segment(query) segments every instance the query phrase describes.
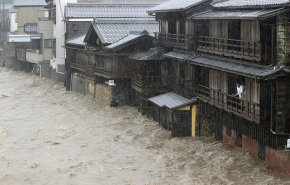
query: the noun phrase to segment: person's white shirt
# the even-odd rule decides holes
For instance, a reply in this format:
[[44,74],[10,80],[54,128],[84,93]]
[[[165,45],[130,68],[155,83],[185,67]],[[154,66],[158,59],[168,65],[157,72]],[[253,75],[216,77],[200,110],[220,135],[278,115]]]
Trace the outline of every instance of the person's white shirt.
[[243,88],[241,84],[240,87],[237,87],[237,92],[239,96],[239,98],[242,98],[241,95],[243,92]]

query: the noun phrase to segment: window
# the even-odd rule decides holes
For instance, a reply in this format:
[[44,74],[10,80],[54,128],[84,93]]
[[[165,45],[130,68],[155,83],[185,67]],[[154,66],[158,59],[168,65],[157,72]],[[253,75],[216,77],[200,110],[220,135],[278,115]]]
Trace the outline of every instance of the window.
[[44,39],[44,48],[52,48],[52,40],[50,39]]

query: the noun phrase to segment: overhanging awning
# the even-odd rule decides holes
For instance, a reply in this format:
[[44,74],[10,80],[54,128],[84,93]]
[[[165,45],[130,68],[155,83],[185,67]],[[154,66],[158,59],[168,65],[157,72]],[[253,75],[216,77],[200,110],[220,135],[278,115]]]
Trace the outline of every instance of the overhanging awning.
[[151,102],[155,104],[160,107],[166,107],[170,109],[175,109],[189,105],[194,103],[197,101],[196,98],[196,97],[187,98],[177,94],[173,92],[169,92],[169,93],[164,94],[154,97],[147,99]]
[[195,58],[196,54],[197,53],[184,51],[178,50],[174,50],[168,53],[164,54],[164,58],[169,58],[181,60],[188,60],[194,58]]
[[33,34],[29,35],[9,35],[8,43],[9,42],[30,42],[35,39],[41,39],[41,34]]
[[258,9],[252,10],[212,10],[193,15],[192,16],[191,18],[195,20],[204,19],[241,19],[252,20],[263,19],[275,16],[288,11],[288,10],[284,8],[281,8],[277,9],[262,9],[256,10]]

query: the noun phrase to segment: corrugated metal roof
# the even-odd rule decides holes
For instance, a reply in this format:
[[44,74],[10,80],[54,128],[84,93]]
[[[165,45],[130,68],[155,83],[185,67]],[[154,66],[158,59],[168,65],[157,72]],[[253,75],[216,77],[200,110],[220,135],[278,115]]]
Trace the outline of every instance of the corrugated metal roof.
[[84,35],[80,35],[70,39],[66,41],[66,44],[76,45],[81,46],[85,46],[84,37],[85,39],[86,34],[82,34]]
[[147,10],[148,13],[163,12],[176,11],[180,11],[182,8],[182,10],[190,8],[206,1],[208,0],[171,0],[155,7],[151,8]]
[[95,23],[92,23],[94,27],[94,29],[98,35],[100,39],[103,44],[111,44],[116,42],[122,39],[130,34],[130,31],[142,31],[147,30],[149,34],[149,35],[154,36],[154,32],[158,32],[159,28],[159,23],[155,21],[135,21],[137,20],[127,21],[123,20],[119,21],[109,21],[107,20],[103,21],[99,20]]
[[131,59],[136,60],[142,61],[155,60],[162,60],[163,58],[163,48],[151,48],[150,50],[142,53],[135,54],[130,56]]
[[218,10],[212,10],[198,14],[192,16],[192,19],[251,19],[264,18],[274,16],[278,14],[282,13],[289,10],[283,8],[279,8],[277,9],[270,9],[250,10],[222,10],[224,11]]
[[289,2],[289,0],[230,0],[223,2],[217,1],[213,2],[213,7],[240,7],[257,6],[266,6],[277,5],[281,5],[288,4]]
[[187,98],[177,94],[173,92],[169,92],[169,93],[164,94],[154,97],[147,99],[151,102],[155,104],[160,107],[166,107],[170,109],[176,109],[185,106],[189,105],[196,102],[196,97],[191,98]]
[[14,0],[14,6],[42,6],[46,5],[46,2],[43,0]]
[[[270,70],[268,66],[263,65],[255,64],[248,62],[243,62],[236,60],[228,59],[224,58],[222,61],[220,57],[219,57],[204,55],[203,55],[199,57],[193,57],[188,54],[186,55],[184,52],[176,50],[163,55],[165,58],[169,58],[182,59],[189,61],[197,65],[203,66],[233,73],[241,74],[242,75],[246,75],[254,77],[255,76],[262,78],[263,78],[281,71],[277,71],[281,69],[281,64],[277,65],[279,66]],[[289,73],[290,71],[287,67],[284,66],[282,70]]]
[[115,4],[109,4],[95,3],[87,4],[79,3],[77,4],[68,4],[65,9],[65,14],[66,18],[155,18],[152,16],[148,15],[148,13],[146,13],[146,10],[157,5],[158,4],[119,4],[121,3]]

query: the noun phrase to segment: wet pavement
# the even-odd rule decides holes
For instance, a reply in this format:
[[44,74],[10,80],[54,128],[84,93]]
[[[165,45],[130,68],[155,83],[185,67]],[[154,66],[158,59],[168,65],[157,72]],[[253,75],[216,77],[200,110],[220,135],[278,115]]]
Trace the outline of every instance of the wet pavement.
[[116,108],[108,107],[93,99],[73,92],[66,92],[62,82],[48,79],[42,79],[34,75],[21,72],[17,72],[0,67],[0,184],[111,184],[202,184],[290,184],[290,179],[275,172],[263,161],[245,152],[233,149],[229,144],[223,143],[212,138],[201,137],[171,138],[170,132],[162,128],[155,122],[139,114],[135,107],[123,106]]

